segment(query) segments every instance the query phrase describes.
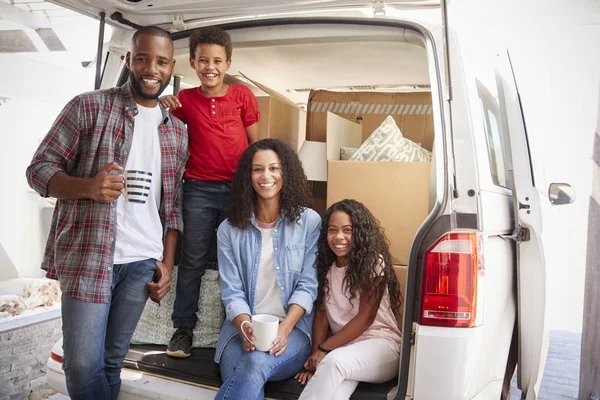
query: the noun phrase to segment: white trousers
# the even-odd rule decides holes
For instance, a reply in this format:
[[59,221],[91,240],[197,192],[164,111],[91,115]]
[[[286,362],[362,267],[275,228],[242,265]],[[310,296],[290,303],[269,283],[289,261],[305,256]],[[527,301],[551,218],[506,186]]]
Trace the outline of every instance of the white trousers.
[[397,375],[399,367],[399,353],[393,349],[390,341],[385,339],[368,339],[333,350],[324,357],[317,367],[315,375],[310,379],[300,396],[299,400],[327,400],[332,399],[339,400],[348,400],[360,382],[379,383],[387,382]]

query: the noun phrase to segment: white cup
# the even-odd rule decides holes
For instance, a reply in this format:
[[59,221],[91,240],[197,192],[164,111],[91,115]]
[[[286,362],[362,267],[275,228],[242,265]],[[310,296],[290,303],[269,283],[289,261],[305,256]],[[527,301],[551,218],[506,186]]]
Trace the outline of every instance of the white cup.
[[[252,316],[252,322],[245,320],[240,326],[242,333],[246,339],[254,345],[257,350],[267,352],[271,347],[273,342],[277,335],[279,323],[279,318],[275,316],[266,314],[258,314]],[[244,323],[250,324],[252,328],[255,339],[254,342],[250,341],[244,330]]]
[[124,186],[123,193],[128,201],[145,204],[150,192],[152,180],[152,172],[137,170],[125,170],[123,173]]

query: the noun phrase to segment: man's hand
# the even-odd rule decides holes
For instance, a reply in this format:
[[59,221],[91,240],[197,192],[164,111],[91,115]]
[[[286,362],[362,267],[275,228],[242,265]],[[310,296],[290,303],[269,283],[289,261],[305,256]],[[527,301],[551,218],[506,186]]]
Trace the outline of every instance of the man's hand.
[[162,261],[157,261],[157,268],[154,281],[147,284],[150,294],[151,300],[155,302],[160,304],[160,302],[168,292],[170,289],[173,272],[173,267],[166,264]]
[[118,174],[111,174],[111,171],[122,171],[123,167],[119,166],[116,162],[112,162],[101,167],[99,171],[94,178],[91,178],[88,184],[88,197],[96,201],[103,202],[110,202],[116,200],[121,195],[121,191],[124,187],[124,179],[122,175]]
[[169,108],[170,110],[174,110],[182,106],[179,100],[176,96],[171,95],[167,95],[159,98],[159,100],[161,104],[164,108]]

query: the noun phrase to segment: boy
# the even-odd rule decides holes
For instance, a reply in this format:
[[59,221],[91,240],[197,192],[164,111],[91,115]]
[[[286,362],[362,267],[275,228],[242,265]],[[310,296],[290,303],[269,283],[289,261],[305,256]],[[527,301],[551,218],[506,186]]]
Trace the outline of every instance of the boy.
[[173,114],[187,124],[189,137],[189,157],[184,177],[183,213],[184,227],[182,242],[182,258],[179,266],[174,309],[172,319],[176,331],[169,342],[167,354],[174,357],[189,358],[192,341],[192,331],[197,321],[196,315],[201,279],[205,271],[213,237],[218,226],[226,217],[226,209],[229,200],[230,186],[239,158],[249,145],[257,140],[259,115],[256,98],[248,88],[242,85],[224,84],[224,78],[231,65],[232,47],[230,35],[218,27],[205,27],[194,31],[189,38],[190,65],[195,71],[201,83],[200,87],[180,91],[177,96],[164,96],[161,100],[162,105],[170,108]]

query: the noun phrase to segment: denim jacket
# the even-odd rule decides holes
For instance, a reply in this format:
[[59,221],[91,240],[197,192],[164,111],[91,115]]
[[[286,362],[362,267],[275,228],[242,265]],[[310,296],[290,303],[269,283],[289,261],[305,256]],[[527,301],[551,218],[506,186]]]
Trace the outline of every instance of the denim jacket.
[[[315,262],[321,223],[321,217],[312,209],[305,209],[297,221],[292,222],[280,216],[273,231],[274,264],[277,282],[286,313],[291,304],[297,304],[305,310],[304,316],[299,320],[296,326],[311,338],[313,314],[312,309],[317,296],[318,283]],[[225,346],[238,332],[232,320],[241,314],[253,315],[255,302],[255,298],[262,244],[262,235],[257,227],[254,215],[248,229],[240,229],[233,226],[226,219],[219,227],[217,235],[218,239],[218,260],[222,292],[222,298],[226,312],[226,318],[220,332],[215,358],[218,363]]]

